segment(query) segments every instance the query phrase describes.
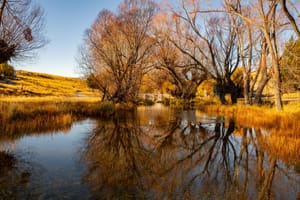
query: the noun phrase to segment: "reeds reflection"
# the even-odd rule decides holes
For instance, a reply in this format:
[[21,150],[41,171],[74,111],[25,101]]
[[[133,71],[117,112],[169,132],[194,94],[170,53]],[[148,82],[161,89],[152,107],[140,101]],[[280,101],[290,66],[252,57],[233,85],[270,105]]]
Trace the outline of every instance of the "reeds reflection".
[[28,119],[24,120],[3,122],[0,125],[0,142],[3,141],[12,141],[22,137],[34,134],[38,135],[39,134],[54,133],[59,131],[63,131],[67,132],[71,127],[72,123],[73,123],[79,120],[74,117],[73,117],[69,114],[60,114],[62,115],[50,116],[52,115],[32,119]]
[[61,199],[62,196],[67,199],[83,199],[88,192],[85,186],[81,184],[81,175],[85,169],[80,163],[80,147],[84,140],[85,134],[90,132],[86,129],[94,125],[91,120],[87,120],[79,122],[68,115],[60,115],[58,116],[49,116],[32,120],[24,120],[6,123],[0,125],[0,199]]
[[296,165],[280,159],[267,148],[273,148],[264,144],[263,140],[266,135],[262,130],[244,127],[235,123],[232,119],[218,118],[210,118],[204,115],[199,117],[195,111],[184,112],[180,111],[165,111],[158,115],[147,113],[147,109],[142,112],[132,113],[123,113],[108,121],[99,120],[97,127],[88,139],[84,159],[87,163],[88,169],[83,181],[88,184],[95,199],[296,199],[299,192],[300,178]]

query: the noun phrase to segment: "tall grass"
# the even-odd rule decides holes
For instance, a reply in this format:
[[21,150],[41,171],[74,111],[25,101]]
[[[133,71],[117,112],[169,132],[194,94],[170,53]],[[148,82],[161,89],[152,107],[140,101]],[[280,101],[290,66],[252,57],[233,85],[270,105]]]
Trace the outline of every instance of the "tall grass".
[[269,106],[249,106],[240,104],[234,105],[207,104],[203,103],[200,105],[198,104],[197,108],[211,115],[218,115],[227,116],[233,118],[236,122],[245,126],[259,128],[263,128],[271,131],[276,133],[276,130],[285,130],[277,133],[286,135],[291,134],[296,134],[300,135],[300,127],[299,123],[300,119],[300,102],[291,102],[284,106],[284,111],[280,112],[276,111],[276,109]]
[[28,100],[24,101],[0,101],[0,120],[2,124],[13,121],[39,120],[39,118],[43,119],[46,117],[53,117],[58,116],[69,115],[72,117],[101,117],[110,115],[114,110],[113,106],[107,103],[103,104],[98,101],[85,101],[81,100],[73,101],[68,101],[67,99],[61,100],[52,101],[52,99],[48,101],[44,99],[40,100],[36,99],[35,101]]

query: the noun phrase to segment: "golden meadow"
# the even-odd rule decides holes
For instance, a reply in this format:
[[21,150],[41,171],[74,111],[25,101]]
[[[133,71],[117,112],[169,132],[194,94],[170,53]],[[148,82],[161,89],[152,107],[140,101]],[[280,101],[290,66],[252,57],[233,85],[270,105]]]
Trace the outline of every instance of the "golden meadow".
[[17,71],[15,80],[4,81],[0,82],[0,94],[2,97],[16,97],[14,96],[23,97],[27,97],[31,96],[40,97],[50,96],[59,97],[61,96],[66,97],[96,97],[100,96],[98,92],[89,88],[86,84],[85,80],[77,78],[72,78],[66,77],[33,72],[23,71]]

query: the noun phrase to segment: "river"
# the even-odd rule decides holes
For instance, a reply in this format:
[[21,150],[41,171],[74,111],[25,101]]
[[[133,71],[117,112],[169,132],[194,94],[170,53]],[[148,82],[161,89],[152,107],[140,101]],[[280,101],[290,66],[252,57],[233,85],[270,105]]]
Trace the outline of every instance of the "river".
[[134,112],[121,112],[110,119],[87,119],[75,120],[70,124],[58,127],[32,125],[23,128],[17,124],[3,125],[0,137],[0,199],[130,199],[252,199],[300,199],[300,164],[299,155],[287,157],[281,157],[272,151],[272,144],[265,141],[270,136],[266,130],[249,127],[244,127],[230,118],[209,116],[200,111],[171,109],[158,104],[151,107],[140,107]]

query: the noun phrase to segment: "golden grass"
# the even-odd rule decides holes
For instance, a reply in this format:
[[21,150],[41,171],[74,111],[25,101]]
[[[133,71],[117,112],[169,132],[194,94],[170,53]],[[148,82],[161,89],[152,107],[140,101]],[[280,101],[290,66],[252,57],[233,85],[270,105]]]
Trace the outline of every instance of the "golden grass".
[[[300,127],[299,123],[300,119],[300,102],[291,102],[285,106],[284,111],[280,112],[276,111],[275,108],[271,108],[267,106],[250,106],[238,104],[236,105],[221,105],[217,104],[209,105],[201,105],[200,109],[208,114],[215,115],[220,115],[230,117],[234,119],[239,124],[245,126],[259,128],[263,128],[269,130],[285,130],[284,135],[292,134],[296,134],[300,135]],[[281,135],[284,132],[280,132]]]
[[29,103],[33,103],[50,102],[55,103],[74,102],[89,102],[93,103],[95,102],[99,102],[100,98],[95,96],[93,97],[74,97],[56,96],[44,96],[40,97],[34,96],[5,96],[0,98],[0,103],[6,102],[7,103],[13,103],[11,102],[20,103],[25,103],[25,102]]
[[27,101],[19,102],[9,101],[11,102],[4,101],[0,102],[0,119],[2,123],[7,122],[14,121],[18,121],[22,120],[25,121],[29,119],[32,120],[39,120],[39,118],[44,119],[44,117],[52,117],[69,114],[76,117],[81,116],[98,116],[107,115],[103,112],[109,112],[104,105],[97,101],[41,101],[35,100],[37,101]]
[[229,118],[233,118],[237,124],[243,127],[252,127],[258,130],[265,130],[269,134],[262,135],[258,137],[260,146],[263,149],[271,155],[287,163],[295,165],[299,163],[300,157],[300,101],[296,102],[291,102],[285,105],[283,111],[279,112],[269,106],[249,106],[241,104],[232,105],[209,104],[206,102],[202,102],[201,106],[198,105],[201,110],[210,115],[214,115],[225,116]]
[[40,73],[24,71],[17,71],[17,79],[9,82],[0,82],[0,95],[3,96],[56,96],[79,97],[94,97],[94,96],[98,97],[100,96],[98,92],[89,88],[84,80],[77,78],[72,78],[59,76]]
[[0,99],[0,126],[11,122],[28,121],[32,120],[37,121],[41,121],[41,123],[46,120],[58,117],[64,122],[64,118],[61,119],[60,117],[64,117],[69,115],[73,118],[88,117],[93,117],[108,118],[116,114],[118,110],[125,110],[130,111],[134,110],[134,106],[127,104],[117,104],[115,105],[110,102],[100,102],[99,98],[79,98],[75,97],[71,98],[55,97],[17,97],[15,98],[11,97],[8,97]]

